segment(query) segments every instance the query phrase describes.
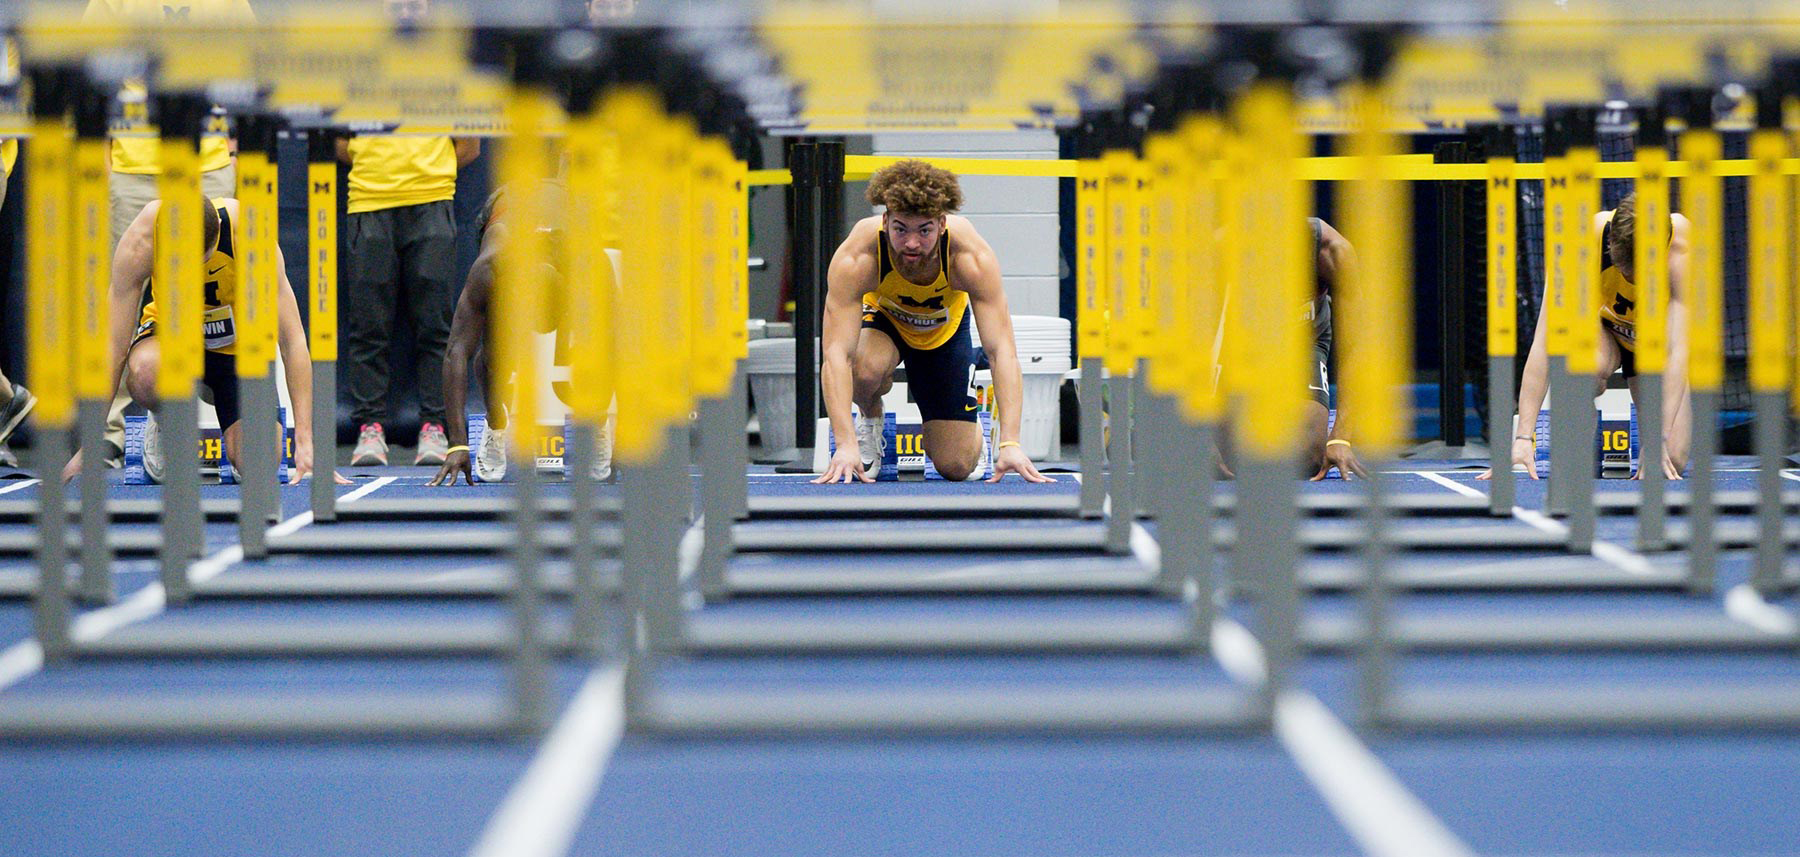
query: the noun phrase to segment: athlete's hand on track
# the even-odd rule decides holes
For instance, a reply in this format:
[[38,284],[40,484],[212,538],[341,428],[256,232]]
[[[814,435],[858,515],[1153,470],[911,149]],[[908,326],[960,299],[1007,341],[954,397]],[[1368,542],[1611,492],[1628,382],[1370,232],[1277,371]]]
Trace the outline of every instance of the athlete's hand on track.
[[[313,445],[309,442],[297,442],[295,449],[295,465],[290,475],[288,485],[298,485],[306,476],[313,475],[314,465]],[[339,474],[334,470],[332,474],[336,485],[352,485],[352,481]]]
[[61,478],[64,483],[68,483],[79,473],[82,459],[82,454],[80,450],[76,450],[74,454],[67,463],[63,469],[61,474]]
[[1039,483],[1056,482],[1054,478],[1043,475],[1036,468],[1028,456],[1017,446],[1008,446],[999,450],[995,458],[992,476],[985,481],[991,484],[998,482],[1009,472],[1017,473],[1028,482]]
[[[1667,479],[1675,480],[1679,480],[1683,478],[1679,470],[1665,452],[1661,462],[1664,475]],[[1632,479],[1637,480],[1643,480],[1643,468],[1641,465],[1638,470],[1633,474]]]
[[[1537,472],[1535,457],[1536,453],[1535,441],[1528,438],[1515,437],[1512,444],[1511,467],[1516,468],[1522,468],[1534,481],[1540,478]],[[1492,478],[1493,470],[1491,468],[1477,476],[1477,480],[1488,480]]]
[[855,444],[844,445],[840,444],[831,459],[824,474],[812,481],[813,484],[824,484],[841,482],[846,483],[857,481],[872,483],[876,481],[873,475],[864,470],[859,449]]
[[436,476],[426,484],[430,486],[452,486],[457,484],[457,475],[461,474],[466,484],[472,485],[471,457],[467,450],[459,449],[447,454]]
[[1365,466],[1361,464],[1351,447],[1343,443],[1326,445],[1321,468],[1309,481],[1323,481],[1332,467],[1338,467],[1341,477],[1347,480],[1353,477],[1367,478],[1369,473]]

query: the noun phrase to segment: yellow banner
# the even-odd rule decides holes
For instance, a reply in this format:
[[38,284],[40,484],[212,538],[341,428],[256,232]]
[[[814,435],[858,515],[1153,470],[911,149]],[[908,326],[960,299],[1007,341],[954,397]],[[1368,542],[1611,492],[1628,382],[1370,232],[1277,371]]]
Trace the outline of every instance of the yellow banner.
[[58,118],[35,123],[34,143],[26,148],[25,165],[31,180],[27,202],[32,216],[27,217],[27,327],[30,381],[38,400],[35,418],[43,428],[66,429],[73,421],[74,401],[70,376],[73,363],[73,325],[72,274],[69,268],[72,218],[70,214],[72,146],[69,127]]
[[83,399],[103,399],[112,391],[111,339],[110,316],[112,244],[107,160],[109,145],[104,138],[78,140],[75,151],[74,227],[75,253],[75,341],[74,395]]
[[337,361],[338,355],[337,292],[338,278],[337,168],[335,163],[308,163],[308,275],[310,286],[307,297],[310,308],[309,353],[314,361]]

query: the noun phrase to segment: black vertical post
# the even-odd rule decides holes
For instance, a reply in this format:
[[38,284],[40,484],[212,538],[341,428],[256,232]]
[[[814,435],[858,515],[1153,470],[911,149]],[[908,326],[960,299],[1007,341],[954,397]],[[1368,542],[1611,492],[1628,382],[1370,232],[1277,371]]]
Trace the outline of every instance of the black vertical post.
[[790,269],[793,279],[794,308],[796,408],[796,445],[799,456],[786,467],[800,468],[796,472],[810,472],[812,468],[812,449],[816,441],[815,425],[819,395],[815,341],[819,328],[821,307],[818,302],[820,287],[818,214],[819,152],[817,144],[801,141],[789,149],[789,167],[792,177],[793,212],[790,240]]
[[[845,144],[841,139],[821,140],[817,143],[815,167],[817,176],[818,200],[815,279],[811,294],[813,310],[812,329],[817,332],[822,321],[823,302],[828,286],[828,274],[831,262],[842,239],[844,215],[844,166]],[[810,448],[816,439],[812,430],[808,429],[800,448],[810,464],[812,452]],[[817,417],[824,414],[823,403],[815,399],[815,406],[806,421],[807,426],[816,426]],[[820,385],[815,377],[810,380],[814,395],[820,394]],[[806,345],[808,356],[813,354],[811,341]],[[818,366],[816,359],[809,367]]]
[[[1440,187],[1443,229],[1441,233],[1440,338],[1441,349],[1440,400],[1441,439],[1447,447],[1457,448],[1466,445],[1463,394],[1465,383],[1465,329],[1466,243],[1463,217],[1465,190],[1463,181],[1443,182]],[[1434,163],[1462,163],[1467,161],[1467,144],[1460,141],[1438,144],[1434,149]]]

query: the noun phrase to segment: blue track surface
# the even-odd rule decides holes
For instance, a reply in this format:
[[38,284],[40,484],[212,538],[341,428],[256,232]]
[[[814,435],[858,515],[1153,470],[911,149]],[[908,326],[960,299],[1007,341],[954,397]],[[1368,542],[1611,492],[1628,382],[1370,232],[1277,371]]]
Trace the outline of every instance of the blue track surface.
[[[1316,757],[1277,736],[683,739],[630,732],[608,756],[593,799],[576,805],[569,853],[615,855],[944,855],[1357,854],[1367,846],[1354,813],[1320,783]],[[467,853],[533,763],[538,740],[138,741],[0,744],[0,855],[451,855]],[[1358,744],[1460,842],[1479,854],[1800,854],[1800,733],[1423,736],[1358,730]],[[5,665],[32,633],[30,604],[0,601],[0,702],[159,693],[402,692],[427,697],[509,689],[508,664],[492,657],[91,660],[8,674]],[[667,688],[745,690],[771,696],[819,688],[1053,688],[1226,687],[1243,682],[1207,653],[1141,655],[725,656],[670,659],[658,673]],[[1800,646],[1786,651],[1407,655],[1395,673],[1400,686],[1560,687],[1800,684]],[[1174,599],[1120,594],[744,597],[699,609],[694,624],[810,619],[899,624],[933,618],[1042,622],[1173,622],[1187,613]],[[975,577],[1036,574],[1069,562],[1143,575],[1142,558],[1073,552],[967,555],[925,552],[858,555],[857,533],[900,526],[927,538],[939,521],[924,513],[908,521],[803,521],[837,551],[739,555],[732,572],[814,574],[835,571]],[[1393,609],[1403,617],[1675,616],[1711,620],[1725,614],[1724,593],[1748,578],[1749,552],[1724,552],[1718,594],[1701,598],[1663,591],[1397,594]],[[148,626],[182,630],[247,623],[440,621],[469,626],[506,623],[511,607],[501,598],[387,598],[200,601],[135,617]],[[506,557],[418,553],[396,556],[283,556],[225,567],[229,576],[390,571],[438,581],[506,572]],[[1056,485],[912,483],[820,487],[753,467],[750,492],[769,496],[889,495],[918,498],[1077,492],[1078,482],[1064,475]],[[1552,551],[1469,548],[1396,556],[1402,570],[1440,575],[1493,574],[1550,562],[1607,571],[1604,560]],[[1307,655],[1297,667],[1296,684],[1344,724],[1358,724],[1352,659],[1343,655]],[[506,486],[427,488],[425,469],[380,468],[393,481],[371,491],[368,471],[339,493],[419,502],[445,496],[505,496]],[[503,525],[427,522],[330,526],[392,532],[414,544]],[[156,595],[156,561],[122,560],[115,569],[123,601]],[[552,671],[559,710],[599,664],[564,656]],[[1323,593],[1305,602],[1307,618],[1353,617],[1361,607],[1353,595]],[[1007,531],[1101,527],[1100,523],[1023,517],[980,522]],[[1601,538],[1629,547],[1635,529],[1628,515],[1602,519]],[[1477,491],[1476,470],[1445,462],[1416,465]],[[1313,553],[1308,572],[1353,571],[1357,555]],[[1456,496],[1424,475],[1398,474],[1395,490]],[[209,556],[235,543],[235,524],[207,525]],[[283,518],[306,511],[308,486],[283,489]],[[1719,489],[1753,489],[1753,471],[1714,473]],[[1521,507],[1541,506],[1542,483],[1519,479]],[[559,596],[543,609],[553,627],[567,623],[569,605]],[[1305,483],[1303,492],[1360,491],[1358,482]],[[114,485],[114,497],[159,497],[158,487]],[[1255,629],[1254,605],[1240,600],[1225,612]],[[0,574],[30,572],[29,559],[0,560]],[[1476,518],[1427,517],[1422,526],[1465,526]],[[1800,604],[1786,596],[1769,603],[1791,617]],[[1653,566],[1679,568],[1680,553],[1651,560]],[[1602,490],[1637,490],[1634,482],[1608,481]],[[1349,527],[1354,520],[1318,520],[1308,526]],[[207,486],[205,496],[234,494],[232,486]]]

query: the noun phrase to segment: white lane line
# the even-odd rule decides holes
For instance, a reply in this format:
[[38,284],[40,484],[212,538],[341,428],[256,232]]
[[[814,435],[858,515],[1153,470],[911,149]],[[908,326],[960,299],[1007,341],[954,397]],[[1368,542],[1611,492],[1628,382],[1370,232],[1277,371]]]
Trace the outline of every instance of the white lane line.
[[1733,619],[1772,635],[1781,636],[1792,636],[1800,632],[1800,624],[1791,613],[1765,601],[1759,592],[1748,583],[1741,583],[1729,590],[1724,600],[1725,610]]
[[[1312,694],[1292,688],[1277,695],[1273,725],[1277,737],[1347,831],[1370,857],[1473,857],[1474,851],[1459,840],[1365,745]],[[1231,619],[1219,619],[1211,630],[1214,655],[1221,665],[1237,682],[1254,686],[1266,681],[1266,662],[1261,647],[1247,629]]]
[[[74,641],[83,643],[98,640],[122,628],[154,617],[166,609],[166,591],[160,582],[153,582],[116,604],[80,614],[71,623],[70,634]],[[42,646],[33,638],[13,645],[0,654],[0,692],[38,672],[43,666]],[[243,558],[242,545],[231,545],[192,564],[189,568],[189,579],[197,583],[212,579]],[[285,535],[311,524],[313,514],[309,511],[280,522],[269,531],[271,536]],[[341,504],[352,503],[395,481],[396,477],[383,477],[339,498]]]
[[[1592,555],[1614,567],[1637,576],[1653,576],[1656,572],[1649,560],[1642,555],[1615,544],[1594,540],[1590,550]],[[1565,525],[1550,518],[1537,511],[1516,506],[1512,510],[1513,517],[1539,530],[1558,537],[1566,537],[1569,531]],[[1489,495],[1434,473],[1419,472],[1419,476],[1466,496],[1484,499]]]
[[470,853],[470,857],[560,857],[568,853],[602,779],[607,764],[625,731],[623,667],[611,664],[592,671],[517,782],[502,801]]
[[1418,475],[1458,493],[1464,496],[1479,499],[1487,499],[1489,495],[1470,487],[1449,479],[1437,473],[1420,471]]
[[41,480],[33,478],[16,482],[0,489],[0,495],[4,495],[30,487],[39,484]]
[[1800,482],[1800,473],[1790,470],[1783,470],[1780,474],[1782,478]]

